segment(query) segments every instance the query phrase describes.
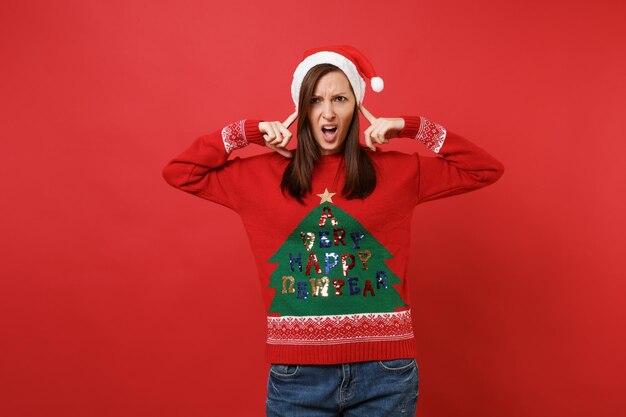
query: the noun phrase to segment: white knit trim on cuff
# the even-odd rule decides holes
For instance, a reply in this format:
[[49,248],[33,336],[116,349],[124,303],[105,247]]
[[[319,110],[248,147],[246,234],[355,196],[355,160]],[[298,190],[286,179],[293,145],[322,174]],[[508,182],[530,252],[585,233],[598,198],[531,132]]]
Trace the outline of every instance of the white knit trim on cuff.
[[445,141],[447,130],[442,126],[431,122],[427,119],[421,116],[420,119],[420,128],[415,139],[421,142],[430,150],[438,154]]
[[239,149],[244,147],[248,145],[247,139],[245,135],[245,119],[240,121],[232,123],[223,128],[221,134],[222,134],[222,138],[226,152],[229,154],[235,149]]

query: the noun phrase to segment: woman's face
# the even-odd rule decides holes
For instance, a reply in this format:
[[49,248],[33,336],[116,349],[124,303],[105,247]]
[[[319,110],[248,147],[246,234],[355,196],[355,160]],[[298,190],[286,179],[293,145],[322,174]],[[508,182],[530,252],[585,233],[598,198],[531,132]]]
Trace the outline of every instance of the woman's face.
[[334,154],[342,151],[344,142],[346,138],[355,109],[355,98],[347,77],[340,71],[332,71],[321,77],[315,86],[310,105],[307,115],[313,135],[320,149],[322,155]]

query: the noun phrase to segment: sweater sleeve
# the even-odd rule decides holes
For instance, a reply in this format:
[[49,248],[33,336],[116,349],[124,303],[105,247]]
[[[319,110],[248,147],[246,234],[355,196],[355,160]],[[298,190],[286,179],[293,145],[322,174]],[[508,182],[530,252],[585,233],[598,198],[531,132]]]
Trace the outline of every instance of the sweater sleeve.
[[237,202],[237,181],[238,173],[241,168],[240,158],[227,159],[233,150],[242,148],[253,142],[264,146],[264,141],[258,128],[259,120],[243,120],[230,124],[222,129],[200,137],[195,140],[188,149],[172,160],[164,167],[162,173],[165,180],[173,187],[236,210]]
[[401,137],[413,138],[421,142],[430,150],[440,155],[436,157],[423,156],[415,154],[418,164],[419,174],[417,178],[417,204],[478,189],[493,183],[501,177],[504,171],[503,165],[496,159],[481,148],[464,138],[422,117],[404,116],[405,122],[405,129],[400,133]]

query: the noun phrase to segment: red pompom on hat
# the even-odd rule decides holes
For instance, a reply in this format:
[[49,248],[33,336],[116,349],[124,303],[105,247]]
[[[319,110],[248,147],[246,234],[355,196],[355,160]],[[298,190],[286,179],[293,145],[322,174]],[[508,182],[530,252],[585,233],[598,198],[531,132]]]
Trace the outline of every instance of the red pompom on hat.
[[297,109],[299,98],[301,86],[304,79],[309,70],[315,66],[321,64],[326,63],[334,65],[344,72],[350,83],[354,91],[358,103],[360,104],[364,97],[366,84],[363,78],[369,78],[371,83],[372,89],[376,92],[382,91],[384,87],[384,83],[382,79],[376,75],[374,68],[370,61],[357,49],[348,45],[334,45],[307,50],[304,54],[302,62],[298,66],[295,71],[291,87],[292,98]]

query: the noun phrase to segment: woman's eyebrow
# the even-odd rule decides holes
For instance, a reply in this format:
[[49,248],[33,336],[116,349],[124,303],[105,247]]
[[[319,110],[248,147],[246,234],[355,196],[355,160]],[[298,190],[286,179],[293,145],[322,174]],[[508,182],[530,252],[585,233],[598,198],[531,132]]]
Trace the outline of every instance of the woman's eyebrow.
[[[340,92],[332,95],[333,97],[340,96],[346,96],[349,94],[346,92]],[[317,94],[312,94],[312,98],[315,98],[322,97],[321,95]]]

